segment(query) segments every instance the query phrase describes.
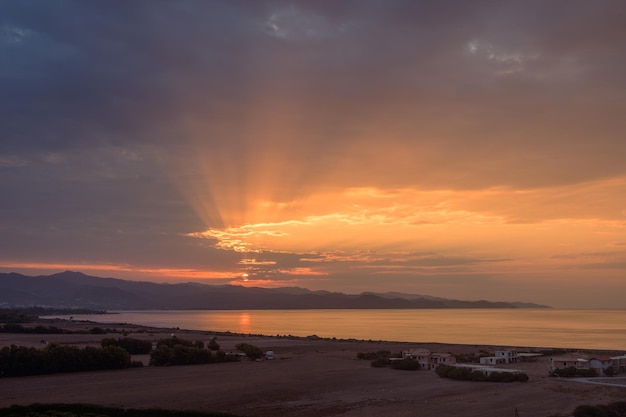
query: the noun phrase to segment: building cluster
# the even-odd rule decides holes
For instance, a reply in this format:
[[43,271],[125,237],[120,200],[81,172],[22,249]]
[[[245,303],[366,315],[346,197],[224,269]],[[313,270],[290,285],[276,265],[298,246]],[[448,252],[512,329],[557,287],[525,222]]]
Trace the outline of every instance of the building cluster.
[[573,368],[581,370],[587,370],[591,369],[595,370],[598,375],[605,375],[626,372],[626,355],[611,357],[607,356],[585,357],[555,357],[551,358],[550,372],[559,369]]
[[[410,358],[418,361],[421,369],[434,370],[441,364],[465,368],[469,368],[480,371],[488,375],[492,372],[523,372],[518,370],[505,368],[496,368],[493,366],[511,364],[522,362],[533,361],[543,355],[539,353],[527,353],[514,350],[496,350],[494,356],[480,357],[480,364],[457,364],[455,356],[449,353],[442,353],[432,352],[427,349],[409,349],[402,352],[402,358]],[[581,370],[595,370],[598,376],[609,375],[626,372],[626,354],[621,356],[569,357],[552,357],[550,363],[550,372],[560,369],[573,368]]]
[[456,359],[451,353],[434,353],[427,349],[410,349],[402,352],[402,358],[410,358],[418,361],[421,369],[435,370],[440,364],[451,365],[456,364]]
[[500,350],[495,352],[495,356],[485,357],[480,357],[480,364],[485,365],[498,365],[531,361],[543,355],[539,353],[524,353],[518,352],[514,350]]

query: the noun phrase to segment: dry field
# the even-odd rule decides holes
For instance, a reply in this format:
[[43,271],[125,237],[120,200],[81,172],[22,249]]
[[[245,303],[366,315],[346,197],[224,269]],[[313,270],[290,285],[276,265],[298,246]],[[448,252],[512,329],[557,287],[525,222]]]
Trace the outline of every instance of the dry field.
[[[577,405],[605,403],[626,399],[626,387],[595,385],[547,377],[549,358],[542,358],[535,362],[510,365],[516,369],[524,369],[531,378],[528,383],[498,383],[454,381],[439,378],[433,371],[421,370],[416,372],[371,368],[369,362],[356,359],[356,354],[384,349],[397,352],[410,347],[422,347],[441,352],[464,353],[477,352],[481,349],[493,351],[496,347],[482,346],[353,341],[333,341],[233,335],[217,337],[222,350],[234,351],[237,343],[246,342],[275,352],[275,360],[168,367],[148,367],[123,370],[11,378],[0,378],[0,408],[14,404],[47,403],[91,403],[117,407],[185,409],[227,412],[248,417],[290,416],[305,417],[336,416],[348,417],[389,416],[413,416],[499,417],[514,416],[516,408],[522,417],[568,416]],[[121,337],[117,334],[99,335],[56,335],[0,334],[0,347],[12,344],[42,347],[41,338],[50,342],[82,345],[99,345],[101,337]],[[147,329],[140,326],[110,324],[98,326],[124,328],[131,337],[155,340],[170,336],[172,331],[165,329]],[[205,332],[175,330],[175,334],[182,338],[208,341],[210,336]],[[56,326],[93,327],[90,323],[45,322]]]

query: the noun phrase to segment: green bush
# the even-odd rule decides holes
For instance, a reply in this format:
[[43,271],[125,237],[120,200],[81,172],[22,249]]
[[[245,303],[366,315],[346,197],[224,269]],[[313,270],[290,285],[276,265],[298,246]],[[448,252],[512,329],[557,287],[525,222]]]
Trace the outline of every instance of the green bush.
[[173,348],[173,347],[177,345],[181,345],[185,346],[192,347],[194,346],[194,342],[184,339],[179,338],[175,336],[169,338],[159,339],[156,346],[157,348],[165,346]]
[[498,382],[525,382],[529,379],[527,374],[523,373],[501,372],[493,372],[486,376],[483,372],[476,370],[472,371],[470,368],[450,366],[442,364],[435,369],[439,377],[459,380]]
[[162,346],[155,349],[151,353],[150,365],[158,366],[177,365],[206,364],[212,362],[212,356],[210,351],[205,349],[191,346],[179,345],[175,345],[174,347]]
[[389,358],[380,357],[371,361],[371,366],[374,367],[385,367],[391,365],[391,362]]
[[126,337],[117,339],[111,338],[106,338],[101,340],[101,347],[113,346],[117,346],[123,348],[131,354],[145,354],[149,353],[152,349],[152,342],[150,341],[133,338]]
[[126,368],[131,366],[130,354],[124,349],[113,346],[102,348],[87,347],[81,348],[70,346],[50,345],[43,349],[13,345],[9,347],[5,347],[0,350],[0,377],[22,376],[44,374]]
[[571,377],[593,377],[597,376],[597,372],[593,369],[578,369],[575,367],[569,367],[565,368],[561,368],[553,370],[549,376],[570,378]]
[[217,342],[217,341],[216,337],[212,337],[214,338],[211,338],[208,344],[208,348],[213,351],[219,351],[220,347],[220,346]]
[[390,351],[384,350],[380,350],[376,352],[367,352],[369,353],[360,352],[357,354],[357,358],[359,359],[372,361],[381,358],[388,358],[392,357],[392,355]]
[[263,351],[259,348],[250,344],[245,343],[241,343],[235,346],[237,347],[235,348],[242,352],[249,358],[253,360],[259,359],[263,357]]
[[411,358],[406,358],[399,360],[391,361],[391,368],[393,369],[404,370],[417,370],[421,367],[420,366],[418,361]]
[[583,405],[579,406],[574,410],[573,415],[575,417],[619,417],[626,416],[626,401],[617,401],[619,402],[614,402],[607,405],[597,405],[593,406],[589,405]]

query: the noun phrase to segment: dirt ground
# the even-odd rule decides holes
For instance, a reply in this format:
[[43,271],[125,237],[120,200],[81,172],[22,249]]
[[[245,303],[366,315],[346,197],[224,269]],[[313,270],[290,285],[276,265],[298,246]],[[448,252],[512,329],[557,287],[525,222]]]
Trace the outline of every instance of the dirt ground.
[[[605,403],[626,399],[626,387],[590,384],[548,377],[549,358],[543,357],[534,362],[520,363],[507,366],[526,371],[531,380],[525,383],[495,383],[456,381],[439,378],[433,371],[421,370],[414,372],[371,367],[368,361],[357,360],[357,353],[384,349],[397,352],[410,348],[426,348],[436,352],[469,353],[483,349],[493,351],[499,347],[487,346],[356,341],[313,340],[240,335],[218,335],[217,340],[224,351],[235,351],[236,343],[245,342],[275,353],[275,360],[251,361],[203,365],[137,368],[121,370],[11,378],[0,378],[0,408],[14,404],[47,403],[90,403],[121,407],[183,409],[227,412],[248,417],[318,417],[325,416],[360,417],[417,416],[498,417],[515,416],[516,409],[521,417],[569,416],[577,405]],[[89,334],[67,335],[0,334],[0,347],[13,344],[27,346],[46,346],[41,342],[99,346],[102,337],[121,337],[120,334],[94,335]],[[174,334],[178,337],[208,342],[211,336],[208,332],[144,328],[140,326],[113,324],[97,326],[124,329],[130,337],[154,340]],[[43,323],[73,329],[94,327],[94,323],[60,322]],[[132,358],[147,363],[146,356]]]

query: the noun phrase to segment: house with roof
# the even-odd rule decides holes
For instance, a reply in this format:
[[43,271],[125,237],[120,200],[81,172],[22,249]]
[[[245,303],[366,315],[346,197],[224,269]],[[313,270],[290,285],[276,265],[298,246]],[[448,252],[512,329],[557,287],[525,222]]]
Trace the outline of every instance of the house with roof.
[[570,357],[552,357],[551,359],[550,372],[559,369],[564,369],[572,367],[578,369],[589,369],[589,361],[586,359]]
[[456,359],[451,353],[434,353],[427,349],[410,349],[402,352],[402,358],[410,358],[418,361],[421,369],[435,370],[440,364],[451,365],[456,364]]
[[487,365],[498,365],[503,364],[516,363],[520,361],[520,357],[518,352],[513,350],[500,350],[495,352],[495,356],[489,357],[484,357],[480,358],[480,364]]
[[588,360],[590,370],[591,369],[595,369],[598,375],[604,375],[608,369],[612,367],[614,373],[618,371],[614,366],[614,362],[612,358],[607,356],[602,356],[600,357],[593,357]]
[[620,355],[622,356],[616,356],[611,358],[613,361],[613,365],[616,373],[626,372],[626,355]]

